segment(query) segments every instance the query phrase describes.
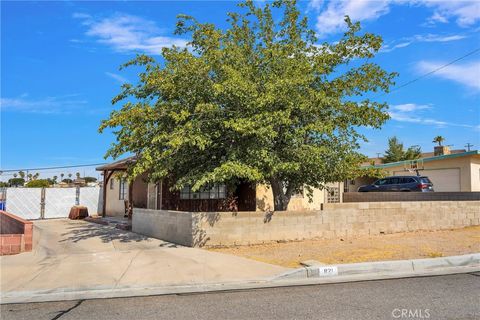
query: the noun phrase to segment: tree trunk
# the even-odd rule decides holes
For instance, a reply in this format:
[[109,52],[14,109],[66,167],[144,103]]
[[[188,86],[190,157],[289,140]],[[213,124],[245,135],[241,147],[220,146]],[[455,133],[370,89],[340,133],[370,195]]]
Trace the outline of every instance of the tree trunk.
[[272,188],[274,207],[274,211],[286,211],[288,207],[289,202],[291,198],[291,195],[288,189],[284,191],[283,183],[280,181],[276,179],[271,179],[270,183]]

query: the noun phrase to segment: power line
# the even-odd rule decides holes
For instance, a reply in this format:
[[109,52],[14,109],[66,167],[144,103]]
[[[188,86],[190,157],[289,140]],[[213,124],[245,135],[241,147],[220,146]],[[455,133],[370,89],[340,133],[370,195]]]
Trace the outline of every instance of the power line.
[[[471,51],[466,54],[439,67],[420,76],[414,79],[402,84],[397,87],[395,87],[391,90],[388,93],[391,93],[411,84],[426,77],[439,71],[461,60],[478,52],[480,52],[480,48],[478,48],[472,51]],[[384,93],[376,97],[380,97],[386,94],[388,94]]]
[[[437,72],[441,70],[478,52],[480,52],[480,48],[478,48],[472,51],[471,51],[464,55],[441,66],[422,75],[398,86],[389,91],[388,93],[391,93],[407,86],[424,78]],[[226,110],[216,109],[214,110],[206,110],[199,112],[194,112],[188,115],[188,117],[205,115],[211,112],[219,112],[235,114],[239,113],[244,115],[244,111],[240,110]],[[213,119],[196,119],[200,122],[206,121],[210,121]],[[377,98],[387,94],[386,92],[376,96]]]
[[[388,92],[383,93],[376,96],[373,98],[377,98],[386,95],[387,93],[391,93],[409,85],[424,78],[441,70],[463,59],[480,51],[480,47],[462,56],[441,66],[418,77],[394,88]],[[216,109],[211,110],[205,110],[198,112],[193,112],[188,115],[186,119],[196,116],[204,116],[210,113],[222,113],[235,115],[239,114],[242,115],[246,112],[243,110],[234,110]],[[211,121],[216,119],[196,119],[198,122]],[[166,116],[169,114],[162,114],[162,116]],[[279,110],[273,110],[274,112]]]
[[28,171],[32,171],[39,170],[37,171],[43,170],[62,169],[72,168],[83,167],[89,167],[103,165],[107,163],[97,163],[95,164],[85,164],[75,165],[61,166],[49,167],[31,168],[27,168],[13,169],[1,170],[0,168],[0,172],[5,173],[9,172]]

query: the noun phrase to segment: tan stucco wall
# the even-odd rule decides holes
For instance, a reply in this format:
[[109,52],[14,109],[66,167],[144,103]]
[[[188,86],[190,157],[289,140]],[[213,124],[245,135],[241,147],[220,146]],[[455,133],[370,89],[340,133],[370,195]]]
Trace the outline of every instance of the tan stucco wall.
[[[119,216],[124,217],[125,207],[124,200],[119,200],[119,188],[120,184],[118,179],[113,176],[109,179],[113,180],[113,189],[110,189],[110,181],[108,182],[106,190],[106,209],[105,211],[107,216]],[[128,199],[128,190],[124,198]]]
[[[304,191],[304,195],[296,195],[292,197],[290,201],[288,206],[288,210],[296,211],[301,210],[320,210],[321,204],[325,202],[325,190],[315,189],[314,188],[313,193],[312,201],[309,201],[306,190]],[[257,185],[256,190],[256,211],[273,211],[274,206],[273,201],[273,194],[271,188],[264,185]]]
[[471,191],[480,191],[480,156],[476,156],[478,157],[472,157],[471,168]]
[[[125,205],[124,200],[119,200],[119,189],[120,183],[117,177],[113,176],[110,178],[113,179],[113,189],[110,189],[110,181],[108,182],[107,189],[107,197],[106,216],[124,216],[125,212]],[[133,186],[133,190],[132,192],[133,196],[134,206],[144,208],[146,208],[147,204],[147,184],[144,180],[144,176],[140,176],[135,179]],[[128,183],[127,181],[125,199],[127,200],[129,199],[128,190]]]

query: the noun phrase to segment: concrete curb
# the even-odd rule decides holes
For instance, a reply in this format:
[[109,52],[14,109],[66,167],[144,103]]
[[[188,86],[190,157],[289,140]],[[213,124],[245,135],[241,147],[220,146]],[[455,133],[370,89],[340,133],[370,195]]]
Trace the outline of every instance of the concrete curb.
[[[446,275],[451,274],[480,272],[480,253],[467,255],[441,258],[395,261],[389,261],[349,264],[334,266],[322,266],[299,268],[269,279],[235,282],[183,285],[176,285],[153,287],[131,287],[109,288],[101,287],[81,290],[75,289],[60,289],[37,291],[9,292],[1,294],[0,304],[41,302],[71,300],[109,298],[178,294],[190,294],[221,291],[228,291],[280,287],[327,284],[364,281]],[[337,272],[322,272],[322,270],[334,270],[336,266]]]
[[442,269],[465,267],[475,267],[480,268],[480,253],[466,255],[424,259],[385,261],[360,263],[331,265],[324,265],[303,267],[284,273],[273,278],[272,280],[313,278],[324,277],[333,277],[353,275],[372,275],[402,273],[409,274],[407,273],[427,272]]

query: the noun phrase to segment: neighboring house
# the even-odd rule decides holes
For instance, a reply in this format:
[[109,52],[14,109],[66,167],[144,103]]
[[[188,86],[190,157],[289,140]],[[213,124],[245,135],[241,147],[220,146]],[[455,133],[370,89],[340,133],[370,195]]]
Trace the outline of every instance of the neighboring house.
[[[480,151],[459,152],[455,149],[452,153],[445,145],[440,147],[435,147],[435,153],[430,153],[428,157],[421,158],[419,163],[423,170],[418,171],[420,175],[428,176],[434,185],[434,190],[438,192],[467,192],[480,191]],[[397,175],[415,175],[415,173],[407,170],[411,166],[411,161],[402,161],[384,164],[377,164],[372,167],[382,169],[390,176]],[[345,192],[356,192],[359,186],[371,183],[377,179],[366,177],[362,177],[345,183]]]
[[[454,154],[463,153],[467,151],[464,149],[460,149],[450,150],[448,146],[435,146],[435,147],[433,152],[422,152],[420,158],[428,158],[440,155],[449,154]],[[383,162],[384,158],[380,157],[375,157],[371,158],[368,158],[368,160],[362,164],[363,166],[378,165],[383,164]]]
[[[217,212],[222,211],[264,211],[273,210],[273,197],[271,189],[263,185],[254,185],[247,183],[238,184],[233,190],[227,190],[226,185],[218,185],[211,189],[193,193],[189,188],[185,188],[180,191],[172,192],[167,181],[156,183],[146,183],[146,176],[139,176],[130,185],[126,180],[121,178],[121,174],[136,160],[132,157],[101,166],[95,169],[103,172],[103,200],[104,206],[102,214],[110,216],[123,216],[131,198],[133,202],[133,207],[165,210]],[[306,194],[298,194],[293,196],[289,204],[288,210],[318,210],[326,200],[335,201],[335,197],[340,197],[340,191],[343,187],[341,183],[331,185],[333,194],[327,194],[326,190],[315,189],[311,203]]]

